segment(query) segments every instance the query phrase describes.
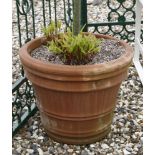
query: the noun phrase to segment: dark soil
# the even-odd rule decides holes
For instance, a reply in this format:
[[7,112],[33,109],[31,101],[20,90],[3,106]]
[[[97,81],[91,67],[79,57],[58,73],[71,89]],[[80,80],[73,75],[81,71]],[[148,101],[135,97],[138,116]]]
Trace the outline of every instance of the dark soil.
[[[106,62],[119,58],[125,51],[124,47],[120,45],[118,41],[114,40],[106,39],[101,43],[101,51],[97,53],[93,56],[91,61],[85,64],[98,64]],[[60,55],[57,55],[48,50],[49,49],[45,46],[43,45],[31,52],[31,56],[34,58],[38,59],[42,61],[49,62],[55,64],[64,64],[63,60]]]

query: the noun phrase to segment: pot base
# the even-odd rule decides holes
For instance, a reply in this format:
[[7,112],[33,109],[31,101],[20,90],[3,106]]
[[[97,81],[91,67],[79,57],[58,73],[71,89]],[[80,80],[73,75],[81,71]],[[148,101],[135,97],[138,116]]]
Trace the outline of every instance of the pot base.
[[45,131],[49,136],[50,138],[60,143],[70,144],[77,145],[89,144],[94,143],[97,141],[100,141],[102,139],[107,135],[108,135],[111,130],[111,127],[108,127],[108,128],[104,130],[105,131],[99,134],[88,137],[66,137],[54,134],[49,131],[44,127]]
[[85,117],[62,117],[50,114],[40,109],[40,112],[42,124],[45,130],[50,137],[54,140],[58,142],[70,144],[79,144],[77,145],[88,144],[93,143],[102,139],[103,138],[110,132],[112,120],[113,118],[113,110],[112,108],[109,112],[101,114],[101,115]]

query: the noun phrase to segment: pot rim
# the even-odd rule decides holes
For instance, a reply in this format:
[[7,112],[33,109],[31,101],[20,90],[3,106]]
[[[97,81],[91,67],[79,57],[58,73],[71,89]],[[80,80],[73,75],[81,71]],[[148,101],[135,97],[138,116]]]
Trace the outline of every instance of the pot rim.
[[[116,72],[123,69],[121,68],[125,68],[129,66],[132,60],[133,56],[133,48],[123,41],[113,37],[109,35],[98,34],[94,34],[96,37],[101,38],[110,39],[114,39],[118,41],[125,49],[125,53],[122,54],[119,58],[112,60],[111,61],[98,64],[80,65],[67,65],[57,64],[53,64],[49,62],[45,62],[37,59],[30,56],[30,53],[36,48],[40,46],[38,46],[34,48],[32,45],[36,44],[36,43],[41,45],[43,43],[43,39],[45,42],[45,37],[39,37],[32,40],[27,43],[21,47],[19,51],[19,55],[23,65],[27,67],[36,70],[34,71],[39,71],[43,73],[47,73],[69,75],[75,76],[78,75],[94,75],[99,74],[108,73],[116,71]],[[85,35],[90,34],[88,33],[84,33]]]

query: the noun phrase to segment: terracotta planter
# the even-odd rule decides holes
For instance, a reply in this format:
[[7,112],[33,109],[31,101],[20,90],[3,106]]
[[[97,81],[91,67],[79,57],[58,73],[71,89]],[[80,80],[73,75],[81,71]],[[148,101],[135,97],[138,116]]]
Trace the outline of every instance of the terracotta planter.
[[[54,140],[65,143],[72,144],[86,144],[94,142],[99,140],[109,133],[113,115],[113,110],[115,109],[116,99],[121,82],[126,78],[128,68],[132,60],[133,54],[133,50],[129,45],[122,41],[119,43],[124,46],[127,52],[119,58],[110,62],[101,64],[91,65],[70,66],[68,65],[59,65],[43,62],[39,60],[35,59],[30,56],[31,51],[40,46],[46,39],[38,38],[31,41],[26,44],[21,48],[19,53],[21,61],[23,65],[27,77],[32,83],[35,90],[36,95],[37,99],[37,104],[40,112],[42,123],[46,131]],[[96,37],[101,38],[105,38],[114,39],[114,38],[104,35],[96,35]]]

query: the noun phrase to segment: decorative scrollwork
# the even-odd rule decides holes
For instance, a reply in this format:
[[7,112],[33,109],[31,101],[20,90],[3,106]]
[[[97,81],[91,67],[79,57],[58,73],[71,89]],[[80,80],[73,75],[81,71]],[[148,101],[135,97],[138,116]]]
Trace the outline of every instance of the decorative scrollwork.
[[119,20],[117,19],[121,16],[120,15],[119,13],[115,11],[111,11],[108,15],[108,21],[114,21]]
[[130,0],[130,4],[129,1],[125,0],[122,4],[122,7],[126,9],[127,10],[132,10],[134,8],[136,1],[137,0],[131,0],[133,1]]
[[121,7],[121,3],[116,2],[118,1],[108,0],[107,4],[108,8],[112,11],[116,11]]
[[94,30],[94,32],[97,31],[95,32],[101,33],[101,32],[105,34],[107,34],[109,31],[110,27],[106,26],[102,27],[104,26],[96,26]]
[[13,130],[14,132],[19,125],[20,127],[20,125],[23,121],[33,110],[36,107],[35,102],[35,98],[33,89],[29,81],[27,81],[27,79],[23,77],[19,83],[14,88],[13,92],[13,96],[12,101],[13,99],[12,106],[12,118],[13,126]]
[[113,25],[111,27],[111,31],[115,34],[121,34],[123,32],[124,28],[122,25],[117,26]]
[[18,11],[21,15],[27,15],[25,14],[29,13],[30,9],[31,11],[32,5],[32,0],[16,0],[17,7]]
[[116,37],[120,39],[125,40],[129,42],[134,42],[134,38],[135,30],[133,28],[134,23],[132,22],[128,22],[130,23],[125,23],[121,25],[121,24],[114,23],[94,24],[96,25],[91,24],[89,25],[88,23],[89,31],[95,33],[96,33],[96,32],[100,34],[108,34]]
[[[108,22],[104,23],[105,22],[95,23],[88,23],[87,25],[89,29],[89,31],[94,32],[96,32],[102,34],[109,34],[119,38],[125,40],[129,42],[134,42],[134,39],[135,29],[133,28],[135,23],[135,6],[136,0],[107,0],[107,6],[109,10],[107,18],[108,20]],[[105,30],[105,27],[109,27],[107,28]]]
[[129,1],[126,0],[119,0],[115,1],[109,0],[107,1],[107,5],[110,10],[108,14],[108,21],[114,21],[114,14],[117,14],[117,20],[115,17],[115,21],[122,22],[128,21],[129,20],[128,15],[128,14],[132,14],[132,17],[131,17],[133,21],[135,18],[135,13],[134,8],[136,1],[137,0],[134,0],[130,1],[130,4]]

